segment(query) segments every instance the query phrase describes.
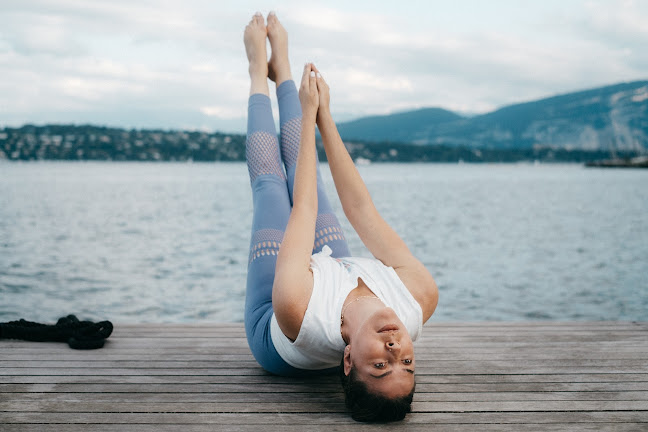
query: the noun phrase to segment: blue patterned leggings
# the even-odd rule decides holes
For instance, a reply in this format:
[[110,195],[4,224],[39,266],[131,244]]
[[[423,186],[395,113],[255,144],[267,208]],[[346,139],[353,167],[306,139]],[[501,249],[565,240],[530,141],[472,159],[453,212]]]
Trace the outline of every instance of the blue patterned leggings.
[[[249,97],[246,156],[253,197],[253,217],[246,292],[245,325],[248,343],[255,358],[264,369],[277,375],[295,376],[324,371],[304,371],[290,366],[278,354],[271,340],[270,325],[272,314],[272,291],[277,255],[291,211],[294,179],[301,132],[301,107],[294,81],[290,80],[282,83],[277,89],[281,131],[279,144],[277,138],[269,97],[262,94],[254,94]],[[325,193],[318,164],[317,176],[318,212],[313,253],[319,252],[325,244],[333,250],[332,256],[341,257],[350,255],[344,235]]]

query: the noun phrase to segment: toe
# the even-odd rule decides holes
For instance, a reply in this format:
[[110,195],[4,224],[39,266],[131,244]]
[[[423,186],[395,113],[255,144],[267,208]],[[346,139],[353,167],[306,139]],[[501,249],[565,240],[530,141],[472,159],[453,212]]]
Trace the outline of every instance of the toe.
[[263,25],[263,15],[261,14],[262,13],[257,11],[254,16],[253,18],[256,22],[258,24]]

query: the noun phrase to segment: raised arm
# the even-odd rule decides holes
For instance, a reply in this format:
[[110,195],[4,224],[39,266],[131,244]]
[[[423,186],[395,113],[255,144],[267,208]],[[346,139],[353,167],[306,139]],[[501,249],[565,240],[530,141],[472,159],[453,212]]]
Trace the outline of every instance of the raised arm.
[[317,115],[317,123],[323,142],[332,175],[345,215],[365,245],[374,256],[385,264],[394,268],[413,295],[422,306],[425,321],[432,315],[438,300],[438,291],[433,278],[420,261],[413,256],[404,242],[379,214],[364,183],[339,134],[330,112],[330,99],[328,86],[320,75],[318,79],[320,103]]
[[282,332],[291,339],[296,339],[312,292],[313,280],[310,265],[318,207],[317,194],[315,131],[316,116],[318,107],[318,97],[316,77],[311,64],[307,64],[304,69],[299,95],[302,108],[302,129],[296,169],[293,196],[293,206],[276,262],[272,300],[274,313]]
[[339,134],[330,112],[328,86],[320,76],[320,105],[317,116],[317,122],[335,185],[345,214],[365,245],[374,256],[385,264],[397,268],[408,264],[413,257],[405,244],[392,228],[381,217],[374,205],[368,190],[345,146]]

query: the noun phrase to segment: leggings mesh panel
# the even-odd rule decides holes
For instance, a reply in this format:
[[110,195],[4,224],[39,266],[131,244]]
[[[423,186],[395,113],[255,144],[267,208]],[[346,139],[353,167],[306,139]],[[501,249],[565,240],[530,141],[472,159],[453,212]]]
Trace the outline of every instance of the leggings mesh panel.
[[337,219],[334,214],[321,214],[317,216],[314,247],[316,250],[320,248],[324,245],[332,241],[337,240],[346,241],[345,237]]
[[262,256],[277,256],[283,238],[284,232],[276,229],[262,229],[255,232],[252,236],[249,258],[249,263]]
[[297,160],[301,136],[301,117],[296,117],[287,121],[281,125],[281,155],[286,167],[291,167],[296,164]]
[[277,138],[272,134],[261,131],[257,131],[247,136],[246,147],[246,157],[251,183],[260,175],[269,174],[275,175],[284,180],[286,179],[284,171],[281,162]]

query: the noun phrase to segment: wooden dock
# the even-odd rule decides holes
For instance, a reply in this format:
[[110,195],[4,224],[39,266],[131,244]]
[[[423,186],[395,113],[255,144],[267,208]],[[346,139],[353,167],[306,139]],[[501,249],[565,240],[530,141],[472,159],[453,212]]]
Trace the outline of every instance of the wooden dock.
[[423,339],[417,344],[416,391],[412,413],[402,422],[385,425],[366,425],[354,422],[346,412],[337,376],[298,380],[268,375],[257,365],[250,353],[241,324],[150,325],[115,325],[115,331],[104,348],[93,351],[74,351],[65,344],[0,340],[0,432],[33,431],[158,431],[335,431],[358,430],[455,431],[563,431],[567,430],[648,431],[648,323],[583,322],[581,323],[434,323],[426,326]]

